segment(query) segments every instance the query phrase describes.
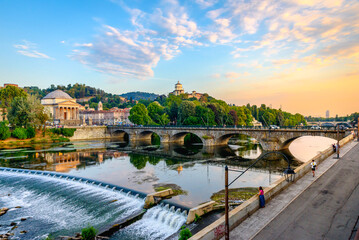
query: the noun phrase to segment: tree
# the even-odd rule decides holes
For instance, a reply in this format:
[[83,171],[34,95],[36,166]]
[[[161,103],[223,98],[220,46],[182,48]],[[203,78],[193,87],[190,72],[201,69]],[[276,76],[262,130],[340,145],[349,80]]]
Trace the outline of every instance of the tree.
[[0,90],[0,97],[2,112],[2,119],[5,120],[6,112],[6,108],[10,107],[11,103],[15,97],[26,97],[27,95],[27,93],[22,89],[15,86],[11,86],[9,85],[4,88]]
[[148,112],[148,114],[152,120],[153,121],[158,124],[159,124],[163,125],[161,121],[162,120],[161,117],[164,113],[164,107],[161,106],[158,102],[154,101],[155,102],[150,103],[147,108]]
[[148,112],[146,108],[142,103],[137,103],[130,111],[130,113],[129,120],[134,123],[140,125],[147,125],[151,123],[151,119],[148,115]]
[[10,130],[8,126],[8,122],[7,121],[4,121],[0,122],[0,139],[3,140],[4,140],[10,137],[11,135],[11,134]]
[[215,116],[213,111],[209,108],[203,105],[198,105],[200,106],[196,106],[195,113],[199,120],[198,121],[199,123],[197,124],[201,125],[212,126],[216,124],[215,121]]
[[25,97],[15,97],[10,106],[8,109],[8,114],[7,116],[10,123],[13,127],[27,127],[31,121],[31,115],[32,115],[29,103]]
[[26,128],[30,126],[35,127],[41,124],[43,124],[47,121],[48,117],[44,116],[47,114],[44,109],[43,105],[41,105],[40,100],[36,96],[32,95],[28,95],[27,97],[15,97],[8,109],[8,119],[10,123],[13,127],[24,127]]
[[236,111],[232,109],[232,110],[229,111],[229,117],[230,115],[229,122],[228,124],[231,125],[237,125],[238,123],[238,116]]
[[179,111],[181,120],[180,119],[181,123],[185,121],[188,118],[195,115],[195,104],[193,102],[186,100],[187,101],[183,101],[179,107]]

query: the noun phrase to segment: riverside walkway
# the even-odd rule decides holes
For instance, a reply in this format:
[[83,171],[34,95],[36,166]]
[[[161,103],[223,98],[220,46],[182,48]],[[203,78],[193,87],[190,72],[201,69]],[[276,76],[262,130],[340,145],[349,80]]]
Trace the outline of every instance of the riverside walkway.
[[266,207],[257,211],[238,226],[230,232],[230,239],[292,239],[348,239],[354,226],[359,213],[359,179],[358,175],[359,165],[359,145],[357,141],[352,141],[341,148],[341,158],[336,160],[336,154],[333,154],[318,166],[315,177],[313,177],[311,172],[308,173],[269,202]]

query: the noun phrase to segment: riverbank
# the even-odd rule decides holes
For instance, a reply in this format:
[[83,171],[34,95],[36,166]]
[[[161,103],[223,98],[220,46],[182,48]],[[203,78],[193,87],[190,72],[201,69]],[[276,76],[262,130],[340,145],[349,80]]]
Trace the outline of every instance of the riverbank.
[[19,147],[23,148],[24,147],[28,147],[33,146],[37,144],[51,143],[62,142],[68,142],[71,140],[70,139],[59,134],[54,133],[50,130],[46,130],[46,133],[44,137],[43,135],[43,131],[36,131],[36,134],[34,138],[24,139],[20,139],[12,137],[8,138],[5,140],[0,140],[0,148],[13,149]]

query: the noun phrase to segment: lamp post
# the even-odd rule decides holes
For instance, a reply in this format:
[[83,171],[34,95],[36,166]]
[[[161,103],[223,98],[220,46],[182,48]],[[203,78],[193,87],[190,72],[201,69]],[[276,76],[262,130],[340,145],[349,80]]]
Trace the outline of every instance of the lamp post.
[[338,160],[340,158],[339,154],[340,150],[339,139],[339,125],[337,125],[337,147],[336,145],[337,156]]
[[[269,151],[271,152],[267,152],[259,157],[258,159],[247,168],[243,171],[234,170],[228,169],[228,167],[226,164],[225,168],[225,240],[229,240],[229,214],[228,193],[228,187],[244,174],[258,162],[264,158],[266,156],[272,154],[277,154],[282,155],[287,162],[288,162],[288,166],[287,167],[284,171],[283,173],[286,181],[289,182],[294,182],[296,172],[290,167],[290,161],[287,157],[286,155],[281,152],[273,151]],[[240,172],[240,173],[233,181],[228,184],[228,171]]]

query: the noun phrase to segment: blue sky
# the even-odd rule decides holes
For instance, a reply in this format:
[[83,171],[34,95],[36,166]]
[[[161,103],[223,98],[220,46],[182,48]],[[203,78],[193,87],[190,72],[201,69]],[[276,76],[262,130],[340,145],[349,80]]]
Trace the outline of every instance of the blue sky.
[[358,110],[359,104],[355,99],[359,85],[359,2],[348,0],[261,0],[255,1],[243,0],[197,0],[187,1],[167,0],[157,1],[135,0],[78,0],[74,1],[2,0],[0,4],[0,28],[1,32],[0,81],[18,83],[21,87],[34,85],[45,88],[51,85],[81,83],[100,88],[112,93],[122,93],[130,91],[144,91],[162,94],[172,91],[177,80],[184,84],[185,91],[206,92],[215,97],[237,104],[265,104],[308,115],[324,115],[327,108],[333,114],[347,114]]

